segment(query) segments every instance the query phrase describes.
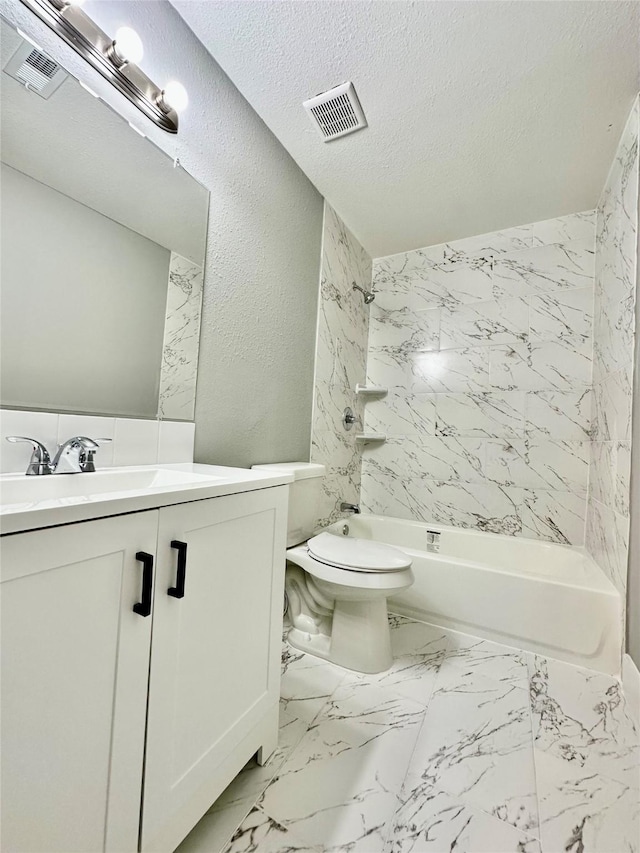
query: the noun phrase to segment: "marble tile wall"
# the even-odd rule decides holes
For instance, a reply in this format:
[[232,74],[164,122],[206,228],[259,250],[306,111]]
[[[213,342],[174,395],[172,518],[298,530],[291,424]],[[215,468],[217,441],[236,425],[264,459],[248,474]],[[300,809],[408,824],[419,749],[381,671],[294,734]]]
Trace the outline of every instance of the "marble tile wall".
[[172,253],[170,263],[159,395],[159,417],[192,420],[194,416],[203,282],[203,268],[176,253]]
[[624,596],[626,589],[629,533],[629,509],[632,399],[635,326],[635,299],[637,264],[639,107],[636,99],[597,209],[594,321],[593,410],[593,434],[586,542],[589,551]]
[[377,295],[371,310],[367,381],[389,387],[387,397],[366,404],[366,429],[388,433],[387,443],[365,447],[362,466],[362,505],[370,512],[574,544],[584,543],[588,478],[591,411],[593,282],[594,274],[594,211],[590,211],[374,260],[373,282]]
[[355,436],[362,428],[358,423],[349,431],[345,431],[341,421],[344,410],[348,405],[361,420],[364,408],[355,393],[355,384],[365,382],[369,312],[360,293],[352,289],[353,281],[366,290],[371,286],[371,258],[329,205],[325,202],[315,377],[311,461],[324,464],[328,469],[323,484],[323,496],[319,525],[324,526],[340,517],[338,506],[341,501],[359,503],[360,496],[361,446],[356,443]]

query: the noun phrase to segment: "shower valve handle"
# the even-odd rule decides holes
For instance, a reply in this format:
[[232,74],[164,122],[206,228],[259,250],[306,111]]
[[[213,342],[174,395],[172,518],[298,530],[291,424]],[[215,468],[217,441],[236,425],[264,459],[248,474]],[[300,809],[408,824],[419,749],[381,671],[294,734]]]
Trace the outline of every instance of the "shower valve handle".
[[360,418],[354,414],[351,408],[347,407],[344,411],[342,421],[345,430],[349,431],[355,423],[360,423]]

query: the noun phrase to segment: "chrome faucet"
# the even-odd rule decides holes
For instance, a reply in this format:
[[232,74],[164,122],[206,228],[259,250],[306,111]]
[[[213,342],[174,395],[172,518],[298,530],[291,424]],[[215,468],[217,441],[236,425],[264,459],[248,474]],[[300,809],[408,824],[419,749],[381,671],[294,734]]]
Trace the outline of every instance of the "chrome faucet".
[[8,436],[6,440],[13,443],[24,442],[31,444],[32,448],[32,454],[26,472],[27,476],[70,473],[82,473],[95,472],[94,454],[99,448],[99,443],[110,442],[111,438],[103,438],[94,440],[84,436],[74,436],[60,445],[53,460],[52,460],[46,447],[38,441],[32,438],[20,436]]
[[73,436],[60,445],[50,467],[52,473],[82,473],[95,471],[94,454],[99,448],[98,442],[85,436]]
[[27,476],[51,474],[51,461],[49,453],[46,447],[41,443],[35,439],[23,436],[7,436],[6,440],[12,443],[29,443],[32,447],[32,454],[26,472]]
[[340,512],[350,512],[354,514],[360,514],[361,510],[359,505],[346,502],[341,502],[340,507]]

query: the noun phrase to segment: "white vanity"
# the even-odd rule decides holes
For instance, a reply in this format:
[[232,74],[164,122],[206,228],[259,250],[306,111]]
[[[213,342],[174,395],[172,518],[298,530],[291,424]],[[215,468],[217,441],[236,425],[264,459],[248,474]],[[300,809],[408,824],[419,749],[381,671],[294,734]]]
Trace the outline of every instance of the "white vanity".
[[185,464],[99,471],[89,474],[35,477],[1,476],[3,536],[1,540],[2,650],[2,731],[3,851],[73,851],[173,851],[252,755],[265,762],[277,744],[284,561],[289,476],[210,466]]

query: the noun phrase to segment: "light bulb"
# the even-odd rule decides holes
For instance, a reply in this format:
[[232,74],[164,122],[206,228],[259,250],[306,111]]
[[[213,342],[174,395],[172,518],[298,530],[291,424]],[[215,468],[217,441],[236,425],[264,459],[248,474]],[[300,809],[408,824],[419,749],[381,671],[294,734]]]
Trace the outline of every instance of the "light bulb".
[[131,27],[121,27],[116,32],[115,39],[113,43],[113,50],[122,63],[129,62],[137,64],[140,62],[144,54],[143,45],[139,36]]
[[164,103],[178,112],[180,112],[186,109],[189,101],[187,92],[183,85],[176,81],[172,81],[167,84],[162,93],[161,97]]

